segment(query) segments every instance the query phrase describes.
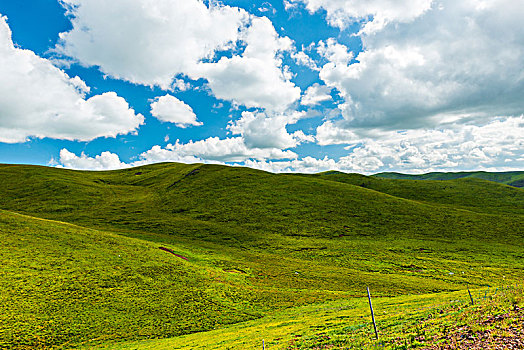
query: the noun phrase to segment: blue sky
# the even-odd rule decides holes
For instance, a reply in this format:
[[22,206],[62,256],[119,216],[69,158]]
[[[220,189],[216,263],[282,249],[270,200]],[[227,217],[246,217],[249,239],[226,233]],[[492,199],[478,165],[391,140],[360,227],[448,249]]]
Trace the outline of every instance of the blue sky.
[[524,32],[520,24],[524,9],[510,1],[467,0],[459,4],[445,0],[392,1],[388,0],[319,0],[231,1],[113,0],[14,1],[0,0],[0,133],[0,163],[27,163],[83,169],[113,169],[161,161],[202,162],[244,165],[275,172],[288,171],[314,172],[334,169],[350,172],[373,173],[382,171],[419,172],[473,170],[524,170]]

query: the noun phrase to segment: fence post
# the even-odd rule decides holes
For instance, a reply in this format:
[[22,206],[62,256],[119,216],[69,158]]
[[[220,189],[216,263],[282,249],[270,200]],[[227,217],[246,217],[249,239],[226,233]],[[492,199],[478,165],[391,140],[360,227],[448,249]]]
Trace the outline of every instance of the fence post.
[[367,291],[369,304],[371,312],[372,320],[375,334],[377,341],[379,338],[376,326],[374,315],[374,313],[371,300],[370,292],[369,287],[367,287]]
[[474,302],[470,291],[469,289],[469,285],[467,288],[468,292],[471,302],[472,305],[474,305]]

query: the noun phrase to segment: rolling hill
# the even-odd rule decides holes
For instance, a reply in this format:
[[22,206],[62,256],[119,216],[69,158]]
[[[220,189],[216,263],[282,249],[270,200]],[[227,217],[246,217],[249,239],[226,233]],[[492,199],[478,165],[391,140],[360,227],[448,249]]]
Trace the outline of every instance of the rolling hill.
[[464,177],[451,180],[427,180],[421,181],[392,179],[373,176],[365,176],[358,174],[349,174],[332,171],[313,175],[306,175],[316,178],[349,184],[370,189],[397,197],[435,205],[441,205],[487,213],[501,212],[524,214],[524,199],[520,191],[508,186],[495,186],[492,181],[473,177]]
[[436,172],[418,175],[413,175],[391,172],[387,172],[376,174],[374,176],[383,178],[394,179],[421,180],[452,180],[468,178],[473,178],[486,180],[505,184],[516,187],[524,187],[524,172],[520,171],[502,172],[488,172],[479,171],[475,172]]
[[251,169],[215,165],[163,163],[116,171],[94,172],[21,165],[0,165],[0,204],[1,264],[7,267],[0,276],[0,293],[3,297],[0,336],[6,347],[31,348],[65,347],[107,341],[170,337],[218,328],[228,324],[262,318],[275,312],[312,304],[361,297],[369,285],[376,296],[389,297],[436,292],[449,292],[519,280],[524,276],[524,190],[480,179],[437,181],[394,180],[331,172],[313,175],[293,174],[272,174]]
[[101,340],[135,337],[159,337],[174,336],[193,331],[201,330],[258,317],[249,311],[249,307],[235,308],[237,296],[250,301],[250,296],[240,288],[215,280],[216,269],[211,269],[173,257],[158,249],[157,245],[144,241],[63,223],[0,211],[0,242],[2,270],[0,277],[0,348],[26,348],[30,349],[79,344],[91,339]]

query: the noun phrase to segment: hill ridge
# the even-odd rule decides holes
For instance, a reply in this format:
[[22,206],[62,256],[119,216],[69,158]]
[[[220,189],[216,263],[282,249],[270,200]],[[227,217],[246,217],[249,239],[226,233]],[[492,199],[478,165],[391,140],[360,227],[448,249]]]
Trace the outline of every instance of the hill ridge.
[[458,172],[432,172],[421,174],[407,174],[396,172],[385,172],[372,175],[378,177],[392,179],[417,180],[448,180],[464,178],[477,178],[500,183],[520,188],[524,187],[524,171],[507,171],[499,172],[477,171],[462,171]]

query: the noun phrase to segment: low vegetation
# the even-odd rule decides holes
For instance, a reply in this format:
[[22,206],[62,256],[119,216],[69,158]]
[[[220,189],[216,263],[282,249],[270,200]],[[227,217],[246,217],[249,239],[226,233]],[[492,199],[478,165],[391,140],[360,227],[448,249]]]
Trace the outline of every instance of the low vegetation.
[[420,348],[429,349],[455,349],[494,348],[498,345],[508,349],[512,344],[516,350],[522,347],[524,332],[523,286],[508,285],[470,291],[474,300],[473,306],[467,291],[394,297],[374,298],[373,303],[378,330],[379,340],[375,338],[367,298],[358,298],[305,306],[289,309],[269,315],[261,319],[236,324],[217,330],[158,340],[147,340],[119,343],[108,343],[96,345],[102,349],[122,350],[127,349],[153,350],[182,349],[262,349],[262,341],[267,349],[293,350],[300,349],[345,349],[349,348],[404,349]]
[[518,187],[524,187],[524,172],[520,171],[501,172],[495,173],[479,171],[475,172],[451,172],[445,173],[437,172],[418,175],[410,175],[390,172],[381,173],[374,176],[379,177],[393,179],[427,180],[450,180],[470,178],[482,179],[496,182]]
[[[425,343],[410,336],[426,315],[416,309],[464,296],[466,286],[477,292],[492,286],[513,285],[524,278],[524,189],[479,179],[436,181],[395,180],[332,172],[313,175],[276,175],[250,169],[197,164],[189,165],[169,163],[108,172],[84,172],[33,166],[0,165],[0,263],[0,348],[69,348],[73,347],[150,348],[193,346],[196,339],[210,339],[205,348],[237,348],[266,339],[268,348],[310,348],[348,344],[371,344],[365,292],[369,285],[377,302],[383,342],[389,346],[417,346]],[[452,302],[438,315],[454,315]]]

